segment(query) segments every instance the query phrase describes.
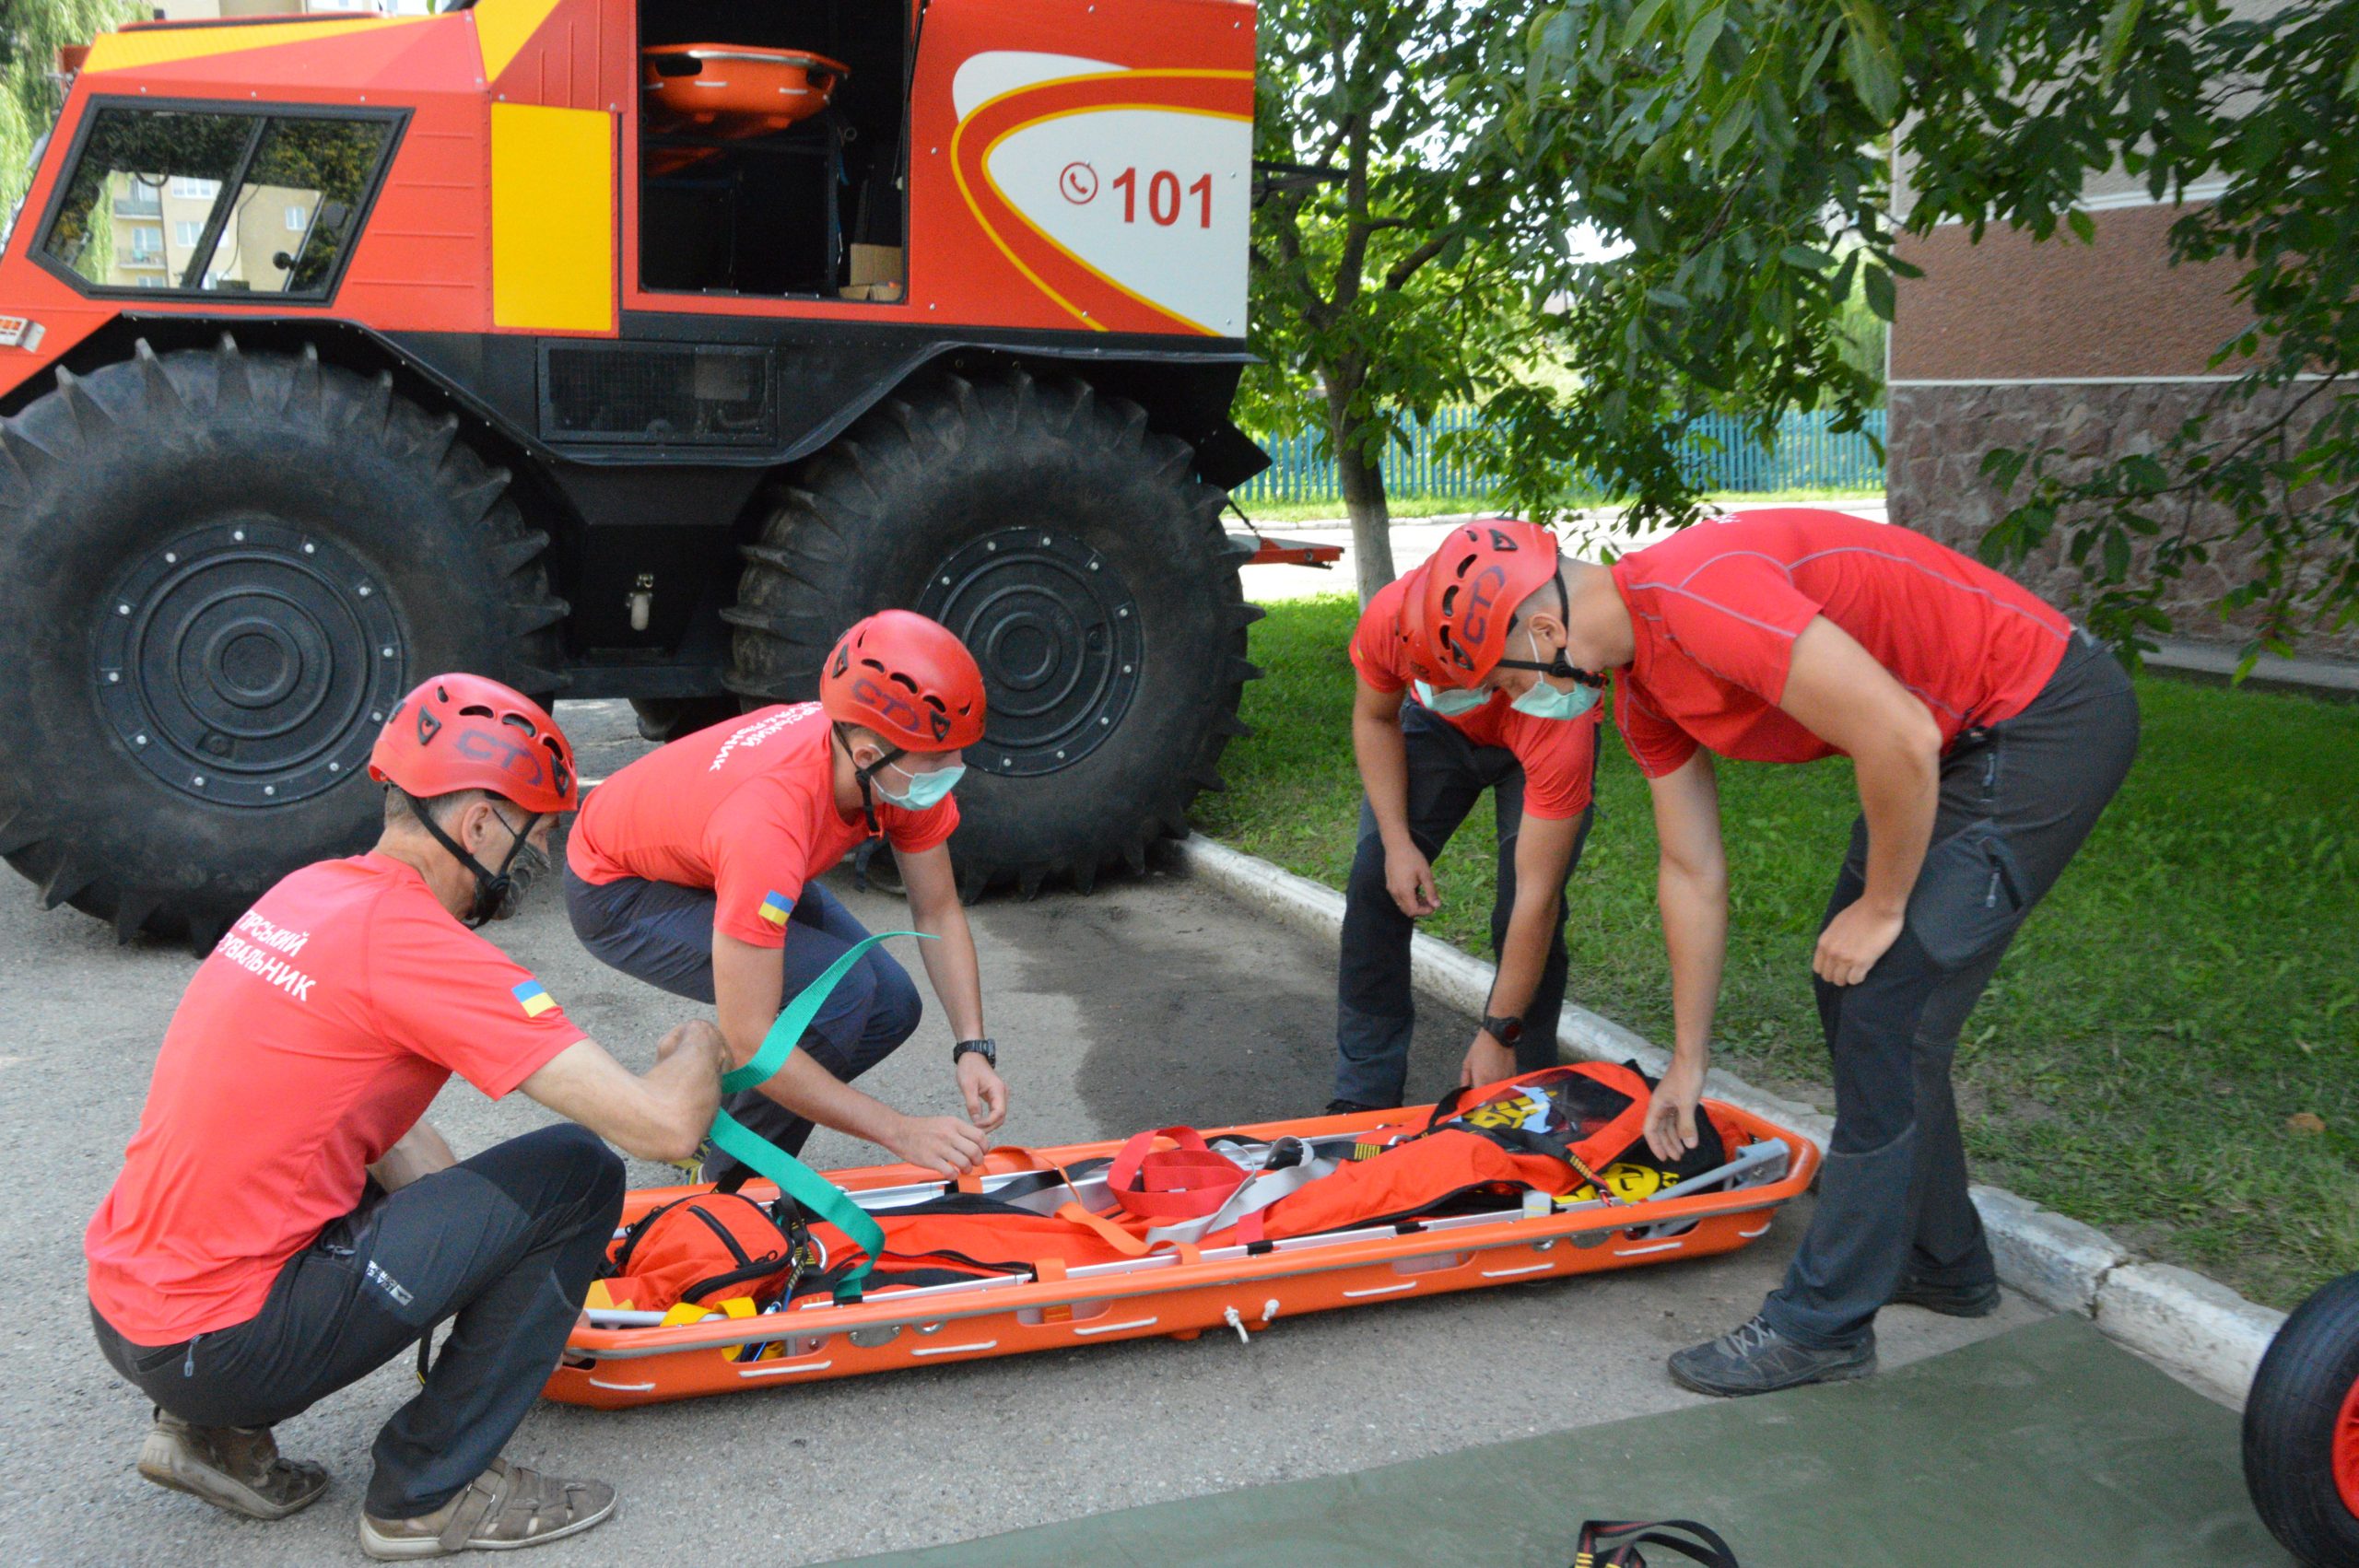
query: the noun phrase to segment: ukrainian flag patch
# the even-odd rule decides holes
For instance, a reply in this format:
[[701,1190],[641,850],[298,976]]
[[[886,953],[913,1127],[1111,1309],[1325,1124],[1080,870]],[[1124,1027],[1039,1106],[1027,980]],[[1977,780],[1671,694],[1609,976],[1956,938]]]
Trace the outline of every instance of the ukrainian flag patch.
[[512,987],[512,993],[528,1017],[536,1017],[557,1007],[556,1001],[537,980],[529,980]]
[[782,929],[788,922],[793,901],[775,890],[768,892],[757,911],[759,918]]

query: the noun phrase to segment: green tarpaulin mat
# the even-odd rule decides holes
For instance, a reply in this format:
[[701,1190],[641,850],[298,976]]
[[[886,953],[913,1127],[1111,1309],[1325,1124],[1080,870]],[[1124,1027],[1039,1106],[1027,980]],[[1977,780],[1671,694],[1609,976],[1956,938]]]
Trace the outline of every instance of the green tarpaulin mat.
[[1708,1523],[1727,1538],[1746,1568],[2283,1568],[2291,1562],[2253,1514],[2240,1478],[2238,1418],[2105,1340],[2086,1320],[2066,1316],[2025,1327],[1869,1380],[1681,1410],[1375,1469],[1124,1510],[942,1548],[860,1559],[860,1568],[1035,1568],[1040,1564],[1138,1565],[1454,1564],[1565,1568],[1584,1517],[1684,1516]]

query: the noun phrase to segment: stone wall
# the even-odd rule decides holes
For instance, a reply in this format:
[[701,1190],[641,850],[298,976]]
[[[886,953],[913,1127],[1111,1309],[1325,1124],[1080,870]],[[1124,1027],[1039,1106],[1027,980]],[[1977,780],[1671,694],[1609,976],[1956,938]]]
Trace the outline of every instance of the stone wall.
[[[2219,391],[2219,382],[2168,381],[1983,385],[1955,383],[1896,384],[1889,389],[1887,495],[1891,521],[1917,529],[1973,556],[1983,534],[2011,505],[1978,472],[1983,458],[1993,448],[2060,447],[2070,457],[2088,462],[2160,447],[2179,424]],[[2167,604],[2179,635],[2208,641],[2241,643],[2245,628],[2210,608],[2218,596],[2242,579],[2242,555],[2232,546],[2209,564],[2189,570]],[[2060,537],[2013,574],[2050,602],[2071,610],[2082,599],[2079,574],[2062,558]],[[2359,631],[2308,638],[2303,653],[2359,659]],[[2214,419],[2214,434],[2231,433],[2231,422],[2259,423],[2279,404],[2258,400],[2241,413]],[[2199,513],[2208,526],[2222,523],[2220,513]]]

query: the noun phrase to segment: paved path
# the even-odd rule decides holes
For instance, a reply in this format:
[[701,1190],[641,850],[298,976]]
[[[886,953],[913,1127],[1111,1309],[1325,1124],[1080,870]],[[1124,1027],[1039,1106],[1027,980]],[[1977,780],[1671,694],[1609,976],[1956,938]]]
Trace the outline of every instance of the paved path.
[[[1804,1216],[1793,1209],[1751,1250],[1719,1259],[1285,1321],[1247,1348],[1227,1336],[1113,1345],[609,1414],[543,1406],[510,1450],[521,1462],[616,1480],[625,1509],[614,1524],[533,1556],[533,1565],[759,1562],[766,1568],[954,1540],[1139,1503],[1375,1465],[1693,1403],[1661,1372],[1670,1351],[1733,1325],[1774,1281]],[[14,1199],[12,1245],[0,1249],[0,1296],[13,1310],[0,1349],[0,1536],[8,1563],[357,1563],[353,1520],[374,1428],[414,1387],[407,1365],[393,1365],[281,1428],[287,1451],[327,1463],[335,1484],[312,1511],[276,1526],[247,1524],[138,1480],[132,1468],[148,1412],[96,1353],[80,1290],[79,1236],[135,1128],[157,1041],[192,967],[183,951],[115,946],[108,928],[65,910],[43,914],[23,886],[0,886],[0,1008],[12,1025],[0,1052],[0,1108],[13,1135],[0,1152],[0,1180]],[[1179,1121],[1204,1123],[1316,1112],[1327,1097],[1332,952],[1187,881],[1155,875],[1103,883],[1097,895],[991,900],[974,910],[994,1031],[1016,1096],[1006,1141],[1052,1144]],[[496,932],[596,1036],[640,1066],[679,1007],[590,960],[546,899]],[[939,1011],[869,1085],[910,1108],[956,1109]],[[496,1106],[455,1082],[432,1115],[463,1154],[549,1119],[521,1094]],[[1895,1309],[1882,1331],[1886,1363],[1907,1361],[2039,1315],[2013,1298],[2000,1316],[1972,1325]],[[638,750],[621,703],[561,708],[597,775]],[[1444,1088],[1471,1024],[1427,1010],[1412,1090],[1428,1096]],[[870,1162],[851,1141],[823,1133],[809,1151],[817,1164]],[[898,901],[843,888],[872,925],[894,918]]]

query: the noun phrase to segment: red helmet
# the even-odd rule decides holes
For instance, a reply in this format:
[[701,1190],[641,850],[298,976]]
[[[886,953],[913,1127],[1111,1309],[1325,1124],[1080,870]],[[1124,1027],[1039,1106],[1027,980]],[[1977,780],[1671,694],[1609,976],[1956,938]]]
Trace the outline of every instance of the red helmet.
[[831,720],[869,729],[896,746],[916,753],[945,752],[974,744],[983,733],[987,703],[980,666],[955,634],[938,623],[908,610],[889,609],[865,618],[848,630],[828,657],[820,682],[820,703]]
[[1414,679],[1446,688],[1453,684],[1442,674],[1428,628],[1426,607],[1428,567],[1421,565],[1404,579],[1395,627],[1408,670]]
[[1558,568],[1557,543],[1547,530],[1528,521],[1505,519],[1471,523],[1452,531],[1427,565],[1424,613],[1436,668],[1441,672],[1432,685],[1470,688],[1488,675],[1503,656],[1513,612],[1535,591],[1555,578]]
[[370,778],[395,786],[416,799],[427,799],[473,788],[490,791],[537,815],[573,810],[579,800],[572,747],[545,708],[501,683],[464,673],[430,677],[402,700],[376,741],[368,766]]

